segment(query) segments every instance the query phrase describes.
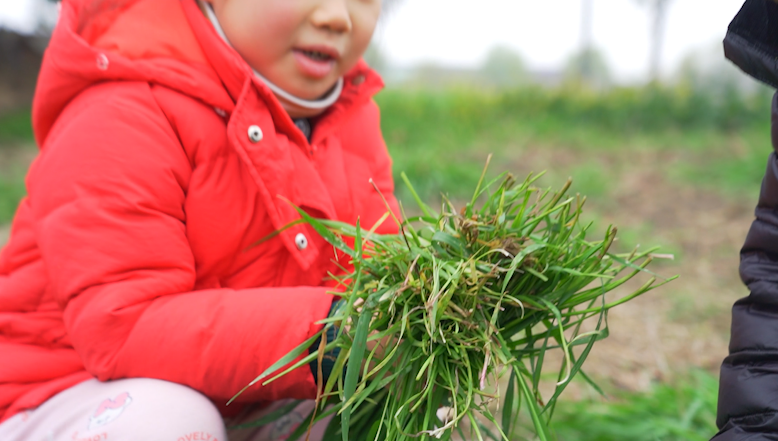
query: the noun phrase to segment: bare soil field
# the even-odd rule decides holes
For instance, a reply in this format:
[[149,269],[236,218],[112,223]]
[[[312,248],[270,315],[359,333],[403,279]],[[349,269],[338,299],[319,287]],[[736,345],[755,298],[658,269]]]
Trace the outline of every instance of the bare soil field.
[[[658,261],[652,270],[666,277],[681,275],[678,280],[614,309],[609,316],[610,337],[596,344],[584,369],[604,386],[637,391],[648,389],[652,383],[671,380],[697,367],[715,373],[727,353],[731,307],[735,300],[748,294],[738,275],[739,251],[752,220],[756,200],[751,197],[734,198],[701,188],[677,182],[666,174],[660,164],[691,160],[674,153],[653,151],[633,152],[605,156],[595,159],[610,182],[605,197],[589,198],[587,211],[599,214],[598,224],[616,224],[622,232],[635,232],[630,237],[639,236],[645,246],[661,244],[664,251],[676,254],[675,261]],[[575,176],[576,165],[584,160],[582,153],[557,148],[529,147],[522,152],[513,169],[523,172],[546,169]],[[568,396],[576,396],[575,387]]]

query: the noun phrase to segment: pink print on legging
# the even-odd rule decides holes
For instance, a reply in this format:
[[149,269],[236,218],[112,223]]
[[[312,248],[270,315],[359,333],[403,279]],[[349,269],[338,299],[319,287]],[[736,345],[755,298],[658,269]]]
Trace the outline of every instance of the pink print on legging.
[[132,401],[132,399],[127,391],[118,395],[113,399],[107,399],[101,402],[94,414],[90,418],[88,430],[92,430],[105,425],[116,419]]

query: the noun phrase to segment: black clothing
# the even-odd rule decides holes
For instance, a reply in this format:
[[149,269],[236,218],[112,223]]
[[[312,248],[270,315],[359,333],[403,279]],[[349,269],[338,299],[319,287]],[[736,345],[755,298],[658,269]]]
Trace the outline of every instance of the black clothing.
[[[730,354],[723,362],[721,369],[717,424],[720,429],[713,441],[748,441],[778,440],[778,158],[775,151],[769,157],[754,220],[741,251],[740,276],[750,291],[750,296],[736,301],[732,313],[732,329],[729,350]],[[748,74],[761,81],[778,88],[778,5],[771,0],[747,0],[729,27],[724,43],[725,55]],[[778,94],[772,104],[772,141],[774,150],[778,150]]]
[[306,118],[300,118],[293,120],[293,121],[296,126],[303,134],[309,142],[311,141],[312,127],[310,120]]

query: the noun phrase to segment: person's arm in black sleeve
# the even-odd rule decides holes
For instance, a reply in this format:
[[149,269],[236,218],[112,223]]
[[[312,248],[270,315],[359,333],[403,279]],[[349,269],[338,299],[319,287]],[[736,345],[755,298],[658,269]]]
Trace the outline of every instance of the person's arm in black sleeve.
[[[722,363],[717,422],[720,431],[713,439],[717,441],[748,440],[778,440],[778,158],[774,152],[770,156],[754,221],[741,252],[740,274],[752,294],[734,303],[732,315],[732,330],[730,344],[730,354]],[[776,135],[776,100],[773,104],[773,120],[774,140]]]
[[[754,221],[741,251],[740,275],[750,292],[748,297],[738,300],[732,309],[732,328],[729,355],[722,363],[717,422],[720,431],[713,437],[713,441],[745,441],[778,440],[778,157],[774,151],[769,157]],[[734,63],[752,77],[774,87],[778,87],[778,4],[770,0],[747,0],[730,25],[724,43],[725,55]],[[772,141],[774,150],[778,147],[778,94],[772,101]]]

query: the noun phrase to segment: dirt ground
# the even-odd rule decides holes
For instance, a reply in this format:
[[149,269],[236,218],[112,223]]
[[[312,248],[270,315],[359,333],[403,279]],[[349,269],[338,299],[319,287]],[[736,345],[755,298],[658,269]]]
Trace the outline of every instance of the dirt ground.
[[668,276],[679,273],[680,278],[674,282],[614,310],[610,316],[611,336],[593,351],[590,370],[610,379],[617,385],[630,389],[645,389],[652,380],[663,380],[694,367],[715,371],[727,353],[731,305],[738,298],[748,294],[738,276],[739,250],[753,217],[748,203],[722,199],[693,188],[676,188],[649,171],[624,177],[620,199],[624,212],[612,215],[614,223],[626,227],[649,221],[655,226],[658,237],[680,249],[680,256],[676,264],[663,264],[659,272]]
[[[633,230],[649,245],[659,244],[678,256],[675,260],[658,262],[652,269],[663,276],[680,275],[679,279],[611,311],[609,317],[610,337],[596,344],[584,368],[605,386],[631,390],[645,390],[654,382],[669,380],[694,368],[700,368],[716,373],[722,360],[727,354],[731,304],[748,293],[738,276],[739,251],[752,220],[755,200],[729,197],[673,180],[657,165],[690,160],[674,153],[649,151],[603,157],[597,160],[612,181],[606,200],[589,199],[587,209],[599,213],[605,222],[617,225],[622,232]],[[514,165],[522,171],[553,169],[574,173],[581,154],[574,151],[530,147],[521,152],[521,160]]]

